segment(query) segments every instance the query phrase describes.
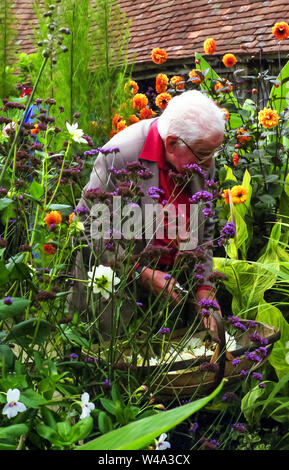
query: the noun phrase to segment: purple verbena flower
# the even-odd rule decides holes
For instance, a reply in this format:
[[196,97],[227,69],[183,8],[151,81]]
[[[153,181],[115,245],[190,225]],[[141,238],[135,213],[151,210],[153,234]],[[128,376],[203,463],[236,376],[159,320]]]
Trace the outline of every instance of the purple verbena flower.
[[237,431],[243,433],[247,432],[246,431],[246,430],[245,426],[241,423],[236,423],[232,425],[232,431]]
[[220,235],[221,237],[227,239],[234,238],[236,234],[236,226],[235,224],[231,222],[227,222],[224,227],[221,228]]
[[260,381],[264,380],[263,379],[263,378],[262,374],[261,374],[257,372],[253,372],[252,375],[253,377]]

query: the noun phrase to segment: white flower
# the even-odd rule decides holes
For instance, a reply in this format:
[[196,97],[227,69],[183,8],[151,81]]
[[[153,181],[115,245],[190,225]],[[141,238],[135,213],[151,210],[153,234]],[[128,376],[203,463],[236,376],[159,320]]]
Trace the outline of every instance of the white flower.
[[72,139],[73,140],[78,143],[87,143],[87,141],[82,137],[84,134],[83,130],[79,129],[78,128],[78,123],[75,123],[71,125],[67,122],[66,121],[66,126],[69,134]]
[[22,403],[18,401],[20,397],[20,391],[17,389],[9,389],[7,393],[7,403],[4,407],[2,413],[8,417],[9,419],[16,416],[19,412],[23,412],[26,410],[26,406]]
[[163,432],[157,441],[156,450],[165,450],[171,447],[171,444],[164,440],[167,438],[167,434]]
[[86,391],[85,393],[83,393],[81,397],[82,407],[82,412],[80,416],[80,419],[83,419],[89,416],[91,412],[95,407],[94,403],[90,402],[89,401],[89,395]]
[[114,271],[109,267],[104,266],[100,265],[97,267],[93,267],[92,270],[88,272],[88,277],[90,278],[90,282],[89,286],[93,286],[93,293],[99,293],[106,299],[108,299],[113,290],[114,286],[120,282],[120,279],[114,275]]

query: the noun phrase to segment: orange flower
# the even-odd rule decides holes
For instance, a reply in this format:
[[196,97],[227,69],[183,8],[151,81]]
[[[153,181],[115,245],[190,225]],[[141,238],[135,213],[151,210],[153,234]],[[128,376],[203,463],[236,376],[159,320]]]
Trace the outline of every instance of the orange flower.
[[170,81],[170,82],[176,89],[180,90],[184,89],[185,85],[184,79],[180,76],[173,76]]
[[34,128],[30,131],[32,135],[35,135],[39,133],[40,131],[39,127],[38,129],[39,125],[39,124],[36,123]]
[[[222,78],[222,82],[218,81],[217,82],[215,86],[215,91],[221,93],[228,93],[232,92],[233,88],[233,87],[232,83],[227,80],[223,79]],[[225,91],[224,89],[225,87]]]
[[230,117],[230,113],[229,112],[226,108],[222,108],[221,111],[223,111],[223,112],[225,116],[225,120],[228,121]]
[[167,54],[165,50],[163,49],[158,48],[154,48],[152,51],[151,56],[153,62],[159,65],[163,64],[167,59]]
[[168,86],[169,80],[167,76],[167,75],[161,73],[157,75],[156,80],[156,84],[155,88],[158,94],[162,93],[166,91]]
[[232,54],[229,53],[224,55],[222,60],[225,66],[228,67],[233,67],[237,62],[237,61],[236,57]]
[[278,125],[279,117],[277,111],[269,108],[265,108],[259,112],[258,117],[259,122],[264,128],[268,128],[270,129]]
[[275,23],[275,24],[272,29],[272,33],[275,37],[276,39],[280,40],[284,40],[288,38],[289,36],[289,25],[285,22],[281,22],[279,23]]
[[120,120],[117,124],[117,133],[121,131],[127,127],[126,122],[125,120]]
[[214,39],[213,38],[209,38],[204,41],[204,52],[209,55],[214,53],[216,50],[216,43]]
[[229,194],[230,190],[228,189],[227,189],[223,192],[222,196],[224,199],[225,204],[229,204]]
[[117,127],[118,122],[122,120],[123,119],[121,115],[117,114],[115,114],[112,120],[112,126],[115,130]]
[[239,161],[239,157],[236,151],[235,153],[234,151],[233,156],[233,162],[235,166],[237,166]]
[[44,220],[48,227],[51,227],[51,225],[56,225],[62,222],[62,214],[58,211],[52,211],[46,215]]
[[231,190],[232,202],[235,204],[240,204],[246,202],[246,201],[248,197],[248,189],[242,186],[238,185],[236,186],[234,186]]
[[141,110],[142,108],[146,107],[148,103],[148,99],[145,95],[141,93],[137,93],[133,98],[133,103],[132,101],[133,108],[137,110]]
[[45,254],[50,255],[51,255],[55,254],[57,250],[56,249],[52,244],[45,244],[43,245],[43,249],[45,253]]
[[146,107],[142,109],[141,108],[140,114],[140,118],[143,119],[149,119],[153,118],[156,114],[152,109]]
[[139,118],[134,114],[132,115],[130,115],[128,121],[129,119],[129,124],[133,124],[139,121]]
[[69,216],[69,223],[70,225],[75,214],[73,211]]
[[167,107],[169,101],[171,100],[172,96],[169,94],[165,92],[166,93],[162,93],[158,95],[157,96],[155,102],[156,106],[163,110]]
[[251,136],[250,138],[248,131],[242,128],[239,128],[237,132],[237,139],[239,143],[245,143],[251,140]]
[[197,69],[194,69],[189,72],[189,77],[193,79],[192,81],[193,83],[198,85],[199,84],[204,80],[204,77],[201,70]]
[[127,92],[132,92],[134,96],[137,92],[138,92],[139,88],[138,84],[133,80],[130,80],[129,82],[125,84],[124,90]]

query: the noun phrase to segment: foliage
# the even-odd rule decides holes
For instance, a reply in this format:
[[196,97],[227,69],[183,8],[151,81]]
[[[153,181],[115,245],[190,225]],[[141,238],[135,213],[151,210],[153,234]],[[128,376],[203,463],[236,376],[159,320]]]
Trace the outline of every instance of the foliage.
[[15,58],[16,48],[15,39],[16,41],[17,31],[16,26],[17,22],[13,4],[8,0],[1,0],[0,5],[0,62],[1,66],[0,77],[0,97],[8,97],[14,90],[16,79],[14,74],[13,63]]

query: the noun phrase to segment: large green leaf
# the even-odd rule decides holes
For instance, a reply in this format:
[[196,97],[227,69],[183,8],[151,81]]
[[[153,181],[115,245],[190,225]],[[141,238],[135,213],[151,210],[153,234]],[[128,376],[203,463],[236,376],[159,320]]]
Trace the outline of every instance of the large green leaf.
[[279,114],[289,105],[287,101],[289,94],[289,81],[284,79],[289,77],[289,60],[282,69],[279,74],[277,78],[278,81],[281,82],[281,86],[277,87],[273,85],[270,93],[269,102],[272,103],[272,107],[277,110]]
[[30,343],[40,344],[44,342],[48,337],[50,333],[51,329],[50,323],[44,320],[39,321],[34,318],[19,323],[13,326],[6,337],[5,342],[11,342],[16,343],[26,348]]
[[274,368],[279,378],[289,373],[289,364],[285,361],[286,355],[286,344],[289,340],[289,324],[285,319],[281,311],[275,306],[266,302],[262,300],[259,305],[256,320],[276,327],[280,329],[281,337],[279,341],[275,343],[272,351],[269,357],[269,361]]
[[15,298],[15,297],[11,299],[12,303],[8,304],[4,303],[4,299],[0,300],[0,319],[3,320],[9,318],[11,318],[16,315],[24,311],[26,308],[31,302],[30,300],[21,298]]
[[136,450],[143,449],[151,443],[154,439],[158,438],[161,434],[170,430],[202,408],[219,393],[223,386],[223,382],[208,396],[191,403],[173,409],[168,411],[162,412],[156,415],[141,419],[116,430],[111,431],[104,435],[83,445],[76,448],[76,450]]

